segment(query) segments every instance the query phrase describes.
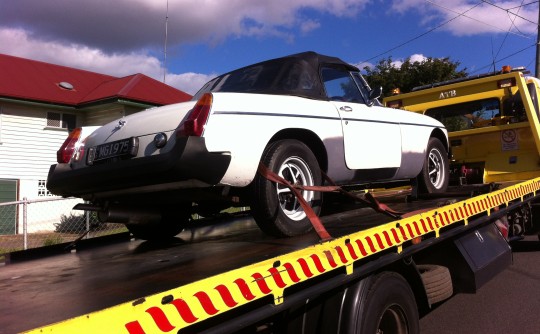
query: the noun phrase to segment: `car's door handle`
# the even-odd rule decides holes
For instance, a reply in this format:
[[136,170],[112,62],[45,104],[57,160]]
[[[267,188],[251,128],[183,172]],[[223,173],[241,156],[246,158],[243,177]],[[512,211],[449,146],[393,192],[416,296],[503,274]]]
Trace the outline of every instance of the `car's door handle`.
[[340,109],[342,111],[348,112],[352,112],[354,110],[349,106],[341,106]]

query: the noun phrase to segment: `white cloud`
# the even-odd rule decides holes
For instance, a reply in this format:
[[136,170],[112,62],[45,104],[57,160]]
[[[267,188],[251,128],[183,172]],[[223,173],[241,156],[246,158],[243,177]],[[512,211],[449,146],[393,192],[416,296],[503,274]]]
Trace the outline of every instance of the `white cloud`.
[[138,53],[116,54],[108,55],[98,49],[72,43],[67,45],[39,40],[34,39],[23,30],[19,29],[0,29],[0,52],[20,57],[52,63],[120,77],[130,75],[136,73],[143,73],[152,77],[157,77],[161,71],[159,59]]
[[177,74],[168,74],[166,77],[166,83],[183,91],[193,95],[207,82],[218,75],[214,75],[216,74],[209,75],[197,73],[193,73],[189,73]]
[[[355,16],[369,0],[276,0],[268,1],[234,0],[223,1],[207,0],[169,0],[167,13],[167,2],[151,0],[117,0],[110,2],[89,0],[83,1],[61,0],[17,0],[2,4],[2,19],[0,23],[0,52],[12,55],[121,77],[139,72],[159,80],[163,79],[163,66],[158,58],[151,55],[148,50],[160,50],[163,44],[165,28],[165,16],[167,16],[168,44],[170,48],[191,43],[220,43],[229,37],[256,36],[274,36],[291,43],[294,39],[294,32],[310,33],[320,27],[320,23],[312,19],[306,19],[302,14],[302,10],[309,9],[336,16]],[[170,72],[167,76],[167,83],[186,92],[193,94],[213,75],[192,73],[176,74]]]
[[[421,63],[427,60],[428,58],[421,54],[414,54],[408,57],[408,58],[411,64],[412,63],[418,62]],[[401,67],[405,60],[396,60],[391,63],[393,67],[399,68]]]
[[[418,62],[422,62],[427,60],[428,58],[425,56],[421,54],[414,54],[408,57],[411,63]],[[372,63],[366,62],[362,62],[364,63],[359,63],[354,66],[357,66],[361,70],[366,67],[371,68],[369,69],[374,69],[376,65]],[[397,60],[393,60],[391,63],[392,66],[396,68],[400,68],[402,64],[403,64],[405,60],[403,59],[399,59]]]
[[428,58],[421,54],[413,54],[413,55],[409,57],[411,63],[417,62],[421,62],[419,63],[426,61]]
[[409,11],[414,11],[419,13],[425,17],[421,23],[425,25],[433,25],[445,23],[440,29],[445,30],[457,36],[470,36],[488,33],[505,33],[509,31],[516,34],[536,34],[538,28],[536,24],[538,17],[538,6],[523,6],[523,1],[494,1],[481,3],[471,0],[436,0],[432,1],[418,0],[394,0],[391,7],[391,11],[405,14]]
[[[78,1],[68,0],[18,0],[2,3],[2,19],[0,23],[0,52],[116,76],[124,76],[140,72],[161,81],[163,77],[163,64],[148,50],[160,50],[163,44],[167,1],[143,0],[117,0],[108,2],[91,0]],[[306,10],[339,17],[355,17],[371,0],[275,0],[269,1],[235,0],[220,1],[212,0],[169,0],[168,23],[168,41],[171,48],[194,43],[220,43],[231,37],[260,36],[271,36],[281,38],[287,42],[293,42],[297,31],[307,35],[321,28],[320,20],[306,17]],[[409,10],[419,12],[424,19],[420,24],[433,26],[449,20],[464,12],[468,17],[462,16],[441,27],[456,35],[467,35],[491,32],[504,32],[510,29],[517,33],[536,33],[537,26],[484,2],[471,10],[479,2],[471,0],[392,0],[391,11],[406,15]],[[211,74],[179,73],[171,73],[167,75],[170,85],[193,94]],[[525,6],[517,13],[535,23],[537,19],[537,6]],[[517,8],[521,3],[517,0],[493,2],[503,8]],[[380,6],[382,2],[378,1],[374,4]],[[515,24],[518,28],[512,26],[512,18]],[[367,64],[359,64],[362,69]]]
[[[231,36],[275,36],[277,31],[289,32],[296,28],[313,30],[319,27],[313,21],[306,23],[301,11],[308,9],[336,16],[355,16],[370,0],[275,0],[269,1],[235,0],[220,1],[210,0],[169,0],[167,13],[166,1],[144,0],[117,0],[108,2],[89,0],[84,1],[62,0],[16,0],[3,5],[0,27],[23,27],[37,39],[66,43],[78,43],[94,48],[124,53],[147,48],[154,48],[163,42],[165,26],[165,16],[167,16],[168,40],[173,45],[196,42],[219,43]],[[285,39],[290,39],[289,34],[281,32]]]
[[[141,53],[118,54],[108,55],[97,49],[75,44],[65,45],[32,39],[23,29],[0,29],[0,52],[16,56],[90,71],[120,77],[141,73],[160,81],[163,81],[163,68],[158,58]],[[211,75],[192,73],[178,74],[170,73],[166,76],[168,84],[192,95],[207,81],[216,75]]]
[[361,70],[363,71],[364,68],[367,67],[371,69],[372,69],[376,66],[372,63],[368,62],[363,62],[354,64],[352,64]]
[[302,22],[300,26],[300,29],[302,33],[308,33],[319,28],[322,25],[318,22],[313,20],[307,20],[303,22]]

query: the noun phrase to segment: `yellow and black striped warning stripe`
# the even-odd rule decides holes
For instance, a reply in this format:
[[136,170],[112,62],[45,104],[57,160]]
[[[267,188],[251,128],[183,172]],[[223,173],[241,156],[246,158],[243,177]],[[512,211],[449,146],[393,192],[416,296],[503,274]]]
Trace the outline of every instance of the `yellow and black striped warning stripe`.
[[351,274],[354,262],[384,250],[395,248],[397,252],[401,252],[403,243],[433,232],[438,238],[440,229],[452,224],[459,223],[467,224],[470,217],[483,213],[491,214],[492,210],[515,201],[523,201],[526,197],[535,196],[540,187],[540,177],[484,195],[479,196],[429,211],[322,243],[310,246],[297,251],[227,272],[135,301],[122,304],[106,309],[33,330],[29,333],[128,333],[133,334],[174,332],[264,297],[272,296],[276,305],[283,302],[284,290],[292,286],[337,269],[345,270],[347,274]]

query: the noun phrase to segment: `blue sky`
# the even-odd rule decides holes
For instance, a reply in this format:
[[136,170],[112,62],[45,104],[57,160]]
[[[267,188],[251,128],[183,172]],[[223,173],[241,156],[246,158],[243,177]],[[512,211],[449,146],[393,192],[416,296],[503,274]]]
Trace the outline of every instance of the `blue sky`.
[[[121,77],[137,73],[142,73],[161,81],[165,78],[166,83],[192,94],[205,82],[214,76],[254,62],[309,50],[338,57],[348,62],[361,66],[376,64],[379,60],[390,57],[398,64],[407,58],[420,61],[427,57],[440,58],[447,57],[458,62],[471,74],[485,73],[503,65],[526,66],[534,73],[538,14],[538,2],[530,0],[509,1],[435,0],[163,0],[0,0],[0,53],[53,63]],[[167,31],[167,58],[164,57],[165,31]]]

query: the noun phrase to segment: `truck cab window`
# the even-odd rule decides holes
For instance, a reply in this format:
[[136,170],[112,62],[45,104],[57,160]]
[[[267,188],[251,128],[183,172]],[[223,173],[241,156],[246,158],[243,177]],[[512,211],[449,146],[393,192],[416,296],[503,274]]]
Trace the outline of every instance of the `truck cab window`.
[[445,125],[449,132],[465,130],[493,125],[496,120],[501,118],[501,113],[499,100],[495,98],[479,100],[428,109],[425,114],[435,118],[440,121]]
[[538,101],[538,99],[536,87],[534,83],[528,83],[527,86],[529,93],[531,97],[532,102],[534,106],[536,114],[540,117],[540,111]]

